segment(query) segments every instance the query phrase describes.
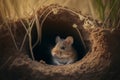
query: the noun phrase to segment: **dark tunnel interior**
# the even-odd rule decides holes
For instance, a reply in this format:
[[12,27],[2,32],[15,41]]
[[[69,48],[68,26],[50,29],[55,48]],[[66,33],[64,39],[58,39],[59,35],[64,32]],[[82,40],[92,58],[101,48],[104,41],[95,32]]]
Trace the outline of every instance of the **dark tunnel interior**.
[[[35,60],[39,61],[42,60],[46,62],[48,64],[52,64],[51,61],[51,50],[54,46],[55,44],[55,40],[56,36],[60,36],[62,38],[66,38],[68,36],[72,36],[74,39],[73,47],[75,48],[78,54],[78,59],[76,60],[78,60],[82,59],[87,52],[84,47],[80,37],[78,33],[75,28],[72,27],[72,23],[69,23],[69,19],[66,23],[66,21],[58,20],[60,21],[53,20],[49,20],[51,19],[47,18],[44,23],[42,27],[42,36],[41,43],[38,44],[33,50],[34,55],[35,59]],[[36,30],[34,28],[33,31],[33,35],[32,40],[33,38],[33,44],[35,43],[36,39],[36,32],[35,34]]]

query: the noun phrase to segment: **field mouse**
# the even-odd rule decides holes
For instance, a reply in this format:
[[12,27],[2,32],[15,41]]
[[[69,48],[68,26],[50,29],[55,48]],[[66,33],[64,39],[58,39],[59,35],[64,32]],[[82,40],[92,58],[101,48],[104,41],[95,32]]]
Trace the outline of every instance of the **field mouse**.
[[72,47],[72,45],[74,41],[72,36],[65,37],[67,38],[65,39],[61,39],[58,35],[56,38],[56,44],[51,50],[52,60],[53,64],[57,65],[61,65],[70,64],[76,61],[77,59],[77,54],[76,50]]

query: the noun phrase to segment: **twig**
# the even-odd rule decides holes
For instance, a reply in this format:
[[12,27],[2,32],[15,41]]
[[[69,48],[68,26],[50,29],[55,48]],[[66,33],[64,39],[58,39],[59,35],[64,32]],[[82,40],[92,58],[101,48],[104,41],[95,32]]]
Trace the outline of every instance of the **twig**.
[[78,33],[81,40],[86,51],[86,46],[82,36],[80,30],[79,30],[77,25],[75,24],[74,23],[72,27],[75,28]]
[[16,42],[13,34],[12,31],[7,22],[5,22],[8,29],[12,38],[14,44],[17,50],[19,50],[19,49]]
[[41,42],[41,41],[40,38],[41,40],[42,34],[41,36],[42,32],[38,18],[37,14],[36,16],[35,14],[36,21],[36,25],[38,38],[36,42],[33,46],[33,48],[37,45],[39,41]]

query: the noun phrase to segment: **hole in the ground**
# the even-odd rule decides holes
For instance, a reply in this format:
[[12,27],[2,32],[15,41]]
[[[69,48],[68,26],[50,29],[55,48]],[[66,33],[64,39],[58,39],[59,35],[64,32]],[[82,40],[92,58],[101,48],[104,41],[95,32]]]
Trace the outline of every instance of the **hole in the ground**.
[[[62,18],[57,21],[53,19],[52,21],[51,18],[47,18],[44,23],[42,27],[42,38],[41,43],[36,46],[33,50],[34,56],[37,61],[43,60],[48,64],[52,64],[51,60],[52,56],[51,58],[51,51],[50,53],[51,49],[55,46],[55,40],[56,36],[60,36],[62,38],[66,38],[68,36],[73,36],[74,40],[73,46],[76,50],[78,54],[78,58],[77,61],[83,58],[85,54],[86,54],[88,50],[85,50],[85,49],[82,42],[80,37],[77,31],[72,26],[73,23],[71,21],[70,23],[68,18],[68,21],[63,20],[62,19]],[[33,37],[34,39],[34,36]]]

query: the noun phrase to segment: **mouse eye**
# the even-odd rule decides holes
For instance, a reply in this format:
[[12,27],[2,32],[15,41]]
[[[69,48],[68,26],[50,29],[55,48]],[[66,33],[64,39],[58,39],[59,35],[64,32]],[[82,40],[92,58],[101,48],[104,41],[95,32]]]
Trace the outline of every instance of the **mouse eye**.
[[63,50],[65,50],[65,47],[63,46],[60,48]]

